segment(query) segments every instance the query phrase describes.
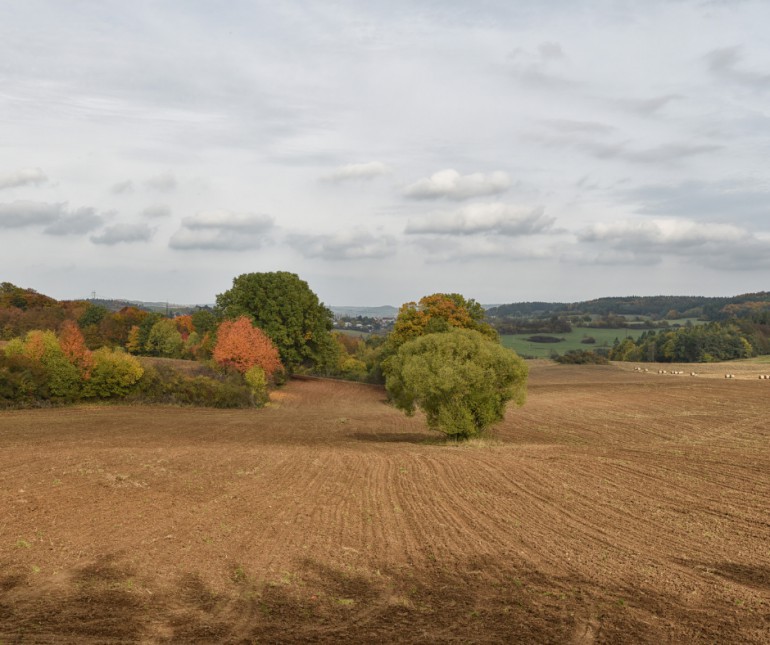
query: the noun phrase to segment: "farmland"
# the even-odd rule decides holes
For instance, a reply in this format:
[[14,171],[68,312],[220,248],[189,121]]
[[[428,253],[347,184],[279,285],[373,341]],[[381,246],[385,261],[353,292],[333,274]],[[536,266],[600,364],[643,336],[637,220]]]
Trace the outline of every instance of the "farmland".
[[[543,343],[532,342],[526,339],[536,334],[529,334],[501,335],[500,340],[504,346],[512,349],[521,355],[534,358],[548,358],[553,351],[563,354],[570,350],[594,350],[600,348],[610,349],[616,339],[623,339],[627,337],[637,339],[643,332],[642,330],[628,329],[611,329],[574,327],[571,332],[548,334],[547,335],[565,339],[561,342]],[[592,337],[597,341],[593,344],[585,344],[580,341],[587,337]]]
[[533,361],[527,405],[511,410],[492,438],[461,445],[445,444],[425,429],[422,418],[407,418],[386,404],[381,388],[330,381],[294,381],[273,395],[273,404],[262,410],[222,411],[165,407],[92,406],[0,412],[0,642],[372,642],[704,642],[765,643],[770,632],[770,452],[770,382],[756,377],[770,371],[762,362],[699,366],[699,377],[639,373],[632,364],[565,366]]

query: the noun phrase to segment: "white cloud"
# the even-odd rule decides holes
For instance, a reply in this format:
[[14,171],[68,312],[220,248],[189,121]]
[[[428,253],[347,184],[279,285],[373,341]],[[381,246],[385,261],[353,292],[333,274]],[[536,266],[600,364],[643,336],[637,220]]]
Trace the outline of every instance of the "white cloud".
[[494,234],[508,236],[531,235],[548,231],[553,225],[555,218],[545,216],[543,207],[532,208],[500,203],[479,203],[466,206],[452,213],[436,215],[409,221],[404,232],[408,234],[429,234],[452,235]]
[[392,236],[375,234],[360,230],[348,232],[344,232],[328,235],[294,234],[287,237],[287,242],[305,256],[319,258],[327,260],[356,260],[388,257],[394,254],[396,250],[396,240]]
[[463,176],[454,169],[446,169],[435,173],[428,178],[421,179],[407,187],[404,192],[405,196],[415,199],[423,200],[447,198],[453,200],[463,200],[475,197],[495,195],[506,191],[512,185],[508,174],[502,171],[496,171],[488,174],[478,173]]
[[0,228],[25,228],[30,226],[50,224],[58,220],[64,211],[65,203],[50,203],[19,200],[9,203],[0,203]]
[[691,220],[671,219],[651,220],[621,221],[609,223],[598,223],[584,229],[579,236],[579,240],[587,242],[608,242],[617,246],[635,249],[649,249],[653,250],[680,249],[705,245],[746,241],[751,237],[746,230],[731,224],[699,223]]
[[107,227],[100,235],[91,236],[91,241],[95,244],[111,246],[122,243],[131,243],[148,241],[151,239],[153,232],[147,224],[135,224],[123,223],[114,225]]
[[5,189],[25,186],[28,185],[39,185],[49,180],[40,168],[23,168],[12,173],[0,175],[0,190]]
[[690,259],[702,266],[730,270],[749,270],[770,267],[770,240],[733,224],[715,223],[703,223],[681,219],[657,219],[620,221],[607,224],[595,224],[578,233],[579,242],[599,247],[599,253],[584,252],[583,258],[595,262],[610,264],[652,264],[664,258]]
[[372,162],[344,165],[338,167],[328,174],[323,176],[322,180],[335,183],[352,180],[369,180],[391,173],[392,169],[384,163],[377,161]]
[[179,250],[245,250],[258,248],[263,244],[274,225],[273,217],[262,214],[240,214],[225,210],[201,211],[193,216],[183,218],[179,229],[174,233],[169,242],[171,248]]

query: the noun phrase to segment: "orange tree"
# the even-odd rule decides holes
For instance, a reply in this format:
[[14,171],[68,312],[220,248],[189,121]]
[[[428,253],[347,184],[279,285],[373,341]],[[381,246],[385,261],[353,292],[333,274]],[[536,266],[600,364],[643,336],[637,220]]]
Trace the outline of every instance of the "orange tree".
[[245,375],[254,365],[260,367],[268,377],[273,376],[282,366],[278,350],[268,336],[260,329],[254,326],[248,316],[240,316],[235,320],[222,322],[217,329],[217,338],[213,353],[214,360],[221,365],[231,366]]

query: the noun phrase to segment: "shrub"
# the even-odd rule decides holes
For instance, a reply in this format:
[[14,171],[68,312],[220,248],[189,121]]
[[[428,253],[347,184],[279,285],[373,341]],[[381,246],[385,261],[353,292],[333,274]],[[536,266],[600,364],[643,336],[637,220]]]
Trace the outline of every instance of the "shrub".
[[251,389],[255,404],[260,407],[269,402],[268,384],[268,380],[264,370],[260,366],[256,365],[248,370],[244,376],[244,379]]
[[553,357],[555,361],[561,364],[594,364],[605,365],[609,362],[606,357],[592,351],[580,350],[570,350],[563,355]]
[[108,398],[128,395],[143,375],[144,370],[136,358],[122,351],[102,348],[93,352],[92,356],[93,362],[90,379],[84,383],[84,395],[88,397]]
[[[133,392],[125,399],[129,402],[152,403],[178,405],[191,405],[221,408],[243,408],[252,406],[252,398],[250,389],[244,382],[240,374],[231,372],[220,374],[213,372],[207,374],[199,373],[191,376],[166,365],[152,365],[146,364],[144,369],[144,373]],[[206,372],[208,368],[202,367],[201,372]]]
[[19,353],[8,355],[0,354],[0,407],[14,407],[30,405],[50,399],[50,391],[48,385],[48,371],[42,364]]

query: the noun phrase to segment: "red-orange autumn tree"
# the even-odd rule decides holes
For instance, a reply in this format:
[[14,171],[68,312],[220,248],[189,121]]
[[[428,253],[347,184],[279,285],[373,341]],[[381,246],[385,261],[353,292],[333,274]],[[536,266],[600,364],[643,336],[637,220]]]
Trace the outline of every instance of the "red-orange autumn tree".
[[91,352],[87,347],[83,336],[77,324],[70,320],[66,320],[62,326],[59,335],[59,343],[62,350],[69,362],[73,364],[88,378],[93,362]]
[[235,320],[222,322],[217,329],[217,340],[213,352],[213,359],[220,364],[232,366],[241,373],[245,373],[252,367],[256,365],[262,368],[268,377],[272,376],[282,365],[277,348],[266,334],[260,329],[254,326],[249,318],[244,315]]

